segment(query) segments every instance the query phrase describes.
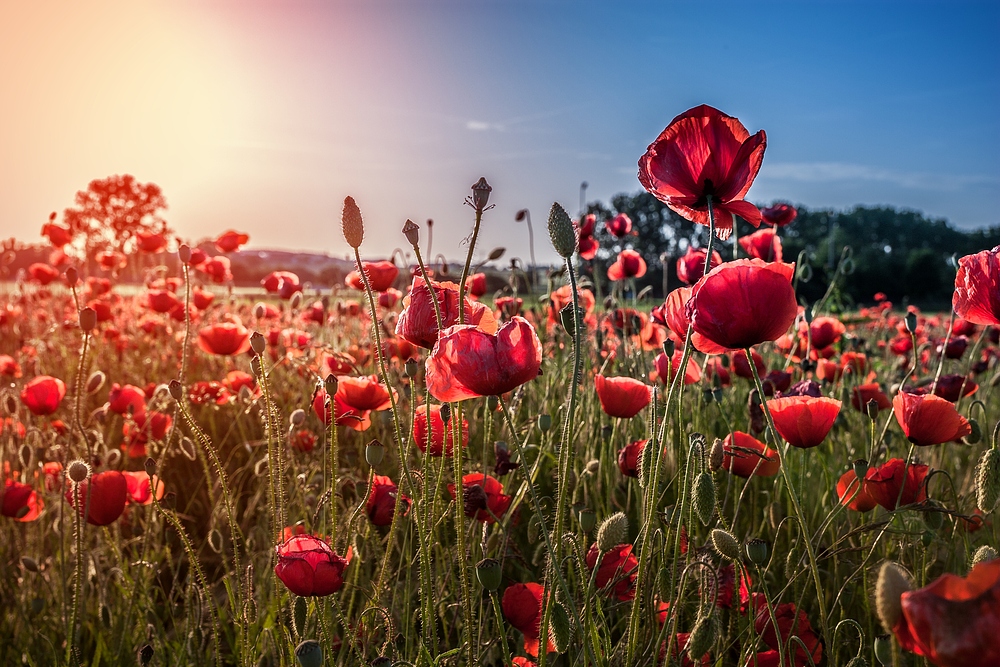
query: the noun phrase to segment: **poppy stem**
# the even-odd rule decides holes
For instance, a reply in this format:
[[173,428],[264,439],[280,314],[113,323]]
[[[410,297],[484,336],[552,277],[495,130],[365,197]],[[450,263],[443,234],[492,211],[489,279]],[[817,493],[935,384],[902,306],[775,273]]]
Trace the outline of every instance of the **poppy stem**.
[[714,239],[716,235],[716,226],[714,210],[712,204],[712,195],[706,195],[707,207],[709,219],[709,230],[706,257],[703,272],[703,276],[708,274],[711,269],[711,264]]
[[459,301],[459,324],[465,324],[465,302],[466,286],[472,259],[481,225],[483,211],[482,207],[477,207],[475,223],[460,284]]

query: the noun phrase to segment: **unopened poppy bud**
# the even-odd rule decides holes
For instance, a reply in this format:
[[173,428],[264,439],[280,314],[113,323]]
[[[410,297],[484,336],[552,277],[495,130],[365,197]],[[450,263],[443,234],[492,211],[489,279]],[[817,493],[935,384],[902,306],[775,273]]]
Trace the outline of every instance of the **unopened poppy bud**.
[[352,248],[358,249],[363,242],[364,234],[364,225],[362,216],[360,210],[352,196],[345,197],[342,215],[342,226],[345,239]]
[[298,426],[302,424],[305,420],[306,416],[304,410],[300,409],[296,409],[296,410],[292,412],[289,418],[289,421],[292,426]]
[[301,667],[322,667],[323,663],[323,651],[319,642],[315,640],[304,640],[296,646],[294,653]]
[[901,603],[902,594],[913,589],[909,574],[895,562],[887,561],[882,566],[879,572],[876,588],[875,598],[877,614],[884,628],[889,631],[896,625],[902,612]]
[[85,384],[85,391],[89,396],[100,390],[106,380],[106,376],[103,371],[97,370],[92,373]]
[[748,541],[745,546],[745,551],[749,560],[758,566],[763,566],[766,562],[768,558],[768,545],[763,539],[755,538]]
[[487,206],[492,188],[483,176],[472,186],[472,203],[477,213],[481,213]]
[[598,548],[603,554],[609,551],[615,546],[624,542],[627,536],[628,528],[628,520],[625,514],[621,512],[617,512],[603,521],[598,530],[597,539]]
[[578,514],[578,520],[583,531],[587,533],[591,532],[594,528],[596,524],[596,514],[592,509],[584,508]]
[[487,407],[490,412],[494,412],[498,410],[499,406],[499,397],[491,395],[487,397]]
[[141,667],[147,667],[150,663],[154,655],[154,650],[152,646],[147,643],[140,648],[138,652],[138,660]]
[[156,461],[152,457],[148,457],[144,463],[144,469],[147,474],[151,477],[156,475],[158,466]]
[[730,533],[722,529],[713,529],[710,535],[713,547],[717,553],[730,560],[735,561],[740,560],[740,550],[738,540]]
[[97,325],[97,312],[92,308],[86,307],[81,309],[79,315],[79,322],[81,330],[85,332],[91,332]]
[[406,360],[404,364],[404,372],[407,378],[414,378],[418,374],[419,368],[417,362],[411,358]]
[[480,561],[476,567],[476,572],[477,578],[483,588],[489,591],[494,591],[498,589],[501,583],[502,577],[502,570],[499,561],[491,558],[487,558]]
[[305,598],[300,596],[296,596],[293,606],[293,613],[292,618],[294,631],[297,636],[301,636],[304,632],[307,612],[307,604]]
[[870,399],[866,405],[866,411],[867,415],[872,421],[876,420],[879,413],[879,407],[877,401],[874,399]]
[[576,252],[577,244],[576,230],[569,215],[559,203],[553,203],[549,213],[548,228],[551,242],[557,253],[564,258],[570,258]]
[[292,297],[290,301],[290,309],[294,310],[298,309],[301,304],[302,298],[302,292],[295,292]]
[[267,306],[263,303],[256,303],[253,311],[255,319],[260,319],[264,317],[267,312]]
[[1000,498],[1000,450],[991,448],[984,453],[979,462],[976,472],[977,506],[980,510],[987,513],[993,510]]
[[412,220],[407,219],[402,229],[402,232],[410,245],[417,248],[419,241],[419,226],[415,224]]
[[969,417],[968,422],[971,430],[969,435],[964,437],[963,441],[967,444],[973,445],[979,443],[982,439],[982,428],[978,421],[978,420]]
[[988,545],[983,545],[977,549],[973,556],[971,563],[971,567],[973,568],[980,563],[992,561],[997,559],[998,555],[997,551],[992,547]]
[[883,667],[889,667],[893,664],[892,653],[892,640],[889,634],[877,635],[874,641],[874,652],[877,659]]
[[562,653],[566,652],[568,648],[572,633],[572,628],[568,614],[563,604],[559,601],[555,601],[552,606],[551,623],[551,638],[555,646],[557,652]]
[[814,318],[814,306],[812,307],[808,307],[804,309],[803,318],[806,324],[811,324]]
[[675,343],[673,339],[667,338],[662,344],[662,349],[664,353],[668,358],[672,358],[675,352]]
[[174,400],[178,401],[182,400],[184,392],[183,391],[183,387],[179,381],[175,379],[170,382],[168,387],[170,395]]
[[21,563],[25,570],[27,570],[33,573],[38,573],[40,569],[37,562],[34,558],[27,556],[21,556]]
[[66,269],[65,274],[65,278],[68,285],[72,287],[76,285],[78,281],[78,270],[73,266],[71,266]]
[[911,310],[912,311],[908,311],[905,317],[905,325],[908,332],[912,334],[916,333],[917,325],[918,321],[917,314]]
[[259,378],[263,375],[262,370],[262,364],[259,356],[253,356],[250,360],[250,368],[253,375],[257,378]]
[[857,480],[865,480],[869,469],[869,464],[867,460],[863,459],[856,459],[852,465],[855,476]]
[[186,244],[181,244],[178,249],[178,257],[180,261],[184,264],[189,264],[191,260],[192,254],[191,248]]
[[716,472],[722,468],[725,454],[723,441],[717,437],[713,443],[709,453],[709,468],[712,472]]
[[585,468],[586,472],[592,475],[596,475],[599,471],[600,467],[600,461],[597,459],[591,459],[587,464]]
[[384,457],[385,451],[384,445],[375,438],[366,445],[365,454],[366,460],[371,467],[375,468],[381,463]]
[[332,374],[328,374],[324,381],[324,388],[327,394],[331,399],[336,394],[338,390],[339,382],[336,376]]
[[538,415],[537,421],[537,425],[540,431],[544,433],[549,431],[552,425],[552,416],[546,413]]
[[701,472],[695,479],[692,491],[692,503],[694,511],[704,525],[709,525],[715,510],[716,492],[714,481],[711,474],[707,472]]
[[450,420],[451,416],[451,409],[450,404],[443,404],[439,413],[443,423],[447,424]]
[[702,664],[701,658],[709,651],[719,630],[717,622],[713,621],[713,616],[699,616],[696,621],[689,636],[685,646],[689,659],[696,664]]
[[77,460],[70,463],[67,473],[71,480],[76,483],[80,483],[86,480],[90,473],[90,468],[84,461]]

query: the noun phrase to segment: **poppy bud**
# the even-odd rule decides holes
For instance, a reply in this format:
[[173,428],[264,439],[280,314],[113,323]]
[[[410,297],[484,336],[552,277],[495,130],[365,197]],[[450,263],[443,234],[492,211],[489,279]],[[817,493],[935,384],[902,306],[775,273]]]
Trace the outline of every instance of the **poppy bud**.
[[305,640],[296,646],[294,653],[301,667],[322,667],[323,663],[323,652],[320,643],[314,640]]
[[592,475],[596,475],[599,471],[600,467],[600,461],[597,459],[591,459],[587,464],[585,468],[586,472]]
[[472,187],[472,203],[477,213],[481,213],[487,206],[492,188],[483,176]]
[[418,363],[413,359],[411,358],[406,360],[404,364],[404,372],[407,378],[415,378],[419,370]]
[[92,308],[86,307],[81,309],[79,315],[79,322],[81,330],[88,332],[92,331],[97,325],[97,312]]
[[596,523],[596,514],[592,509],[584,508],[578,513],[578,520],[583,531],[587,533],[592,531]]
[[725,558],[734,561],[740,560],[740,552],[739,543],[735,537],[730,533],[722,529],[713,529],[710,536],[715,551]]
[[548,229],[553,247],[562,258],[570,258],[575,253],[577,245],[577,236],[571,218],[562,206],[554,202],[549,212]]
[[147,667],[150,663],[154,655],[154,650],[152,646],[147,643],[140,648],[138,652],[138,660],[141,667]]
[[709,453],[709,468],[712,472],[716,472],[722,468],[725,454],[723,441],[717,437],[714,441]]
[[495,412],[499,407],[499,397],[492,395],[487,397],[487,407],[490,412]]
[[553,604],[551,618],[551,636],[557,652],[562,653],[567,650],[571,637],[572,629],[568,615],[562,603],[554,600]]
[[305,598],[301,597],[296,597],[293,607],[293,627],[296,635],[301,636],[304,631],[306,618],[307,606]]
[[447,424],[450,420],[451,415],[451,411],[450,404],[445,404],[441,405],[440,416],[443,423]]
[[168,387],[170,395],[174,400],[179,401],[183,399],[183,387],[179,381],[175,379],[170,382]]
[[889,634],[875,636],[874,645],[874,652],[879,662],[885,667],[889,667],[893,664],[892,655],[892,640]]
[[758,566],[762,566],[766,563],[768,556],[768,545],[763,539],[755,538],[748,541],[745,546],[745,551],[749,560]]
[[339,382],[336,377],[336,376],[331,373],[326,378],[324,381],[324,388],[327,394],[331,399],[336,394],[338,390]]
[[102,371],[98,370],[92,373],[85,384],[85,392],[90,395],[96,393],[103,385],[106,379],[106,375]]
[[1000,498],[1000,450],[991,448],[984,453],[979,462],[976,473],[977,505],[980,510],[987,513],[993,510]]
[[476,569],[477,578],[485,590],[494,591],[498,589],[502,578],[502,570],[499,561],[491,558],[487,558],[482,560],[477,564]]
[[916,330],[918,321],[916,313],[912,311],[908,311],[905,317],[905,323],[906,329],[910,334],[914,334]]
[[153,477],[157,472],[157,463],[152,457],[148,457],[144,463],[144,469],[149,477]]
[[78,484],[86,480],[90,473],[90,467],[83,461],[78,460],[71,463],[68,468],[68,475],[72,481]]
[[877,401],[874,399],[872,399],[867,402],[866,407],[866,412],[868,416],[872,421],[876,420],[879,413],[879,407]]
[[419,241],[419,226],[415,224],[412,220],[407,219],[402,229],[402,232],[410,245],[417,248]]
[[612,515],[603,521],[598,530],[597,541],[598,548],[603,554],[609,551],[615,546],[624,542],[627,537],[628,525],[628,519],[624,513],[619,512]]
[[178,257],[180,261],[184,264],[189,264],[191,260],[192,254],[191,248],[186,244],[181,244],[178,249]]
[[366,445],[365,454],[366,460],[371,467],[375,468],[382,462],[385,452],[385,447],[376,439],[374,439]]
[[537,425],[540,431],[544,433],[549,431],[552,425],[552,416],[546,413],[538,415],[537,421]]
[[672,358],[675,352],[675,343],[673,339],[667,338],[662,345],[662,349],[664,353],[668,358]]
[[968,421],[971,431],[969,435],[962,439],[964,443],[972,445],[979,443],[982,438],[982,428],[977,420],[973,418],[969,418]]
[[364,236],[364,224],[360,210],[352,196],[345,197],[342,218],[342,226],[345,239],[351,247],[357,249],[362,243]]
[[715,510],[716,492],[714,482],[711,474],[707,472],[702,472],[695,479],[692,491],[692,501],[694,510],[703,524],[708,525],[711,520]]
[[995,560],[997,559],[998,555],[997,551],[992,547],[988,545],[983,545],[977,549],[973,556],[970,567],[973,568],[980,563]]
[[254,307],[253,311],[255,319],[260,319],[264,317],[267,312],[266,304],[261,303],[257,303]]
[[898,621],[902,612],[901,599],[902,594],[913,589],[909,574],[895,562],[888,561],[882,564],[877,580],[875,598],[877,614],[885,629],[891,631]]
[[811,324],[814,318],[814,307],[809,307],[804,309],[803,317],[806,323],[807,324]]
[[717,621],[711,616],[699,616],[696,621],[685,646],[689,659],[696,664],[701,664],[701,658],[707,653],[720,630]]
[[73,266],[71,266],[66,269],[65,273],[65,277],[67,284],[71,287],[75,286],[78,281],[78,270]]
[[21,556],[21,562],[22,566],[27,570],[34,573],[38,573],[40,569],[36,560],[28,556]]
[[301,425],[304,421],[306,416],[304,410],[300,409],[297,409],[291,413],[289,420],[292,426],[297,426]]
[[262,375],[262,365],[259,356],[253,356],[250,361],[250,368],[252,373],[256,378],[260,378]]

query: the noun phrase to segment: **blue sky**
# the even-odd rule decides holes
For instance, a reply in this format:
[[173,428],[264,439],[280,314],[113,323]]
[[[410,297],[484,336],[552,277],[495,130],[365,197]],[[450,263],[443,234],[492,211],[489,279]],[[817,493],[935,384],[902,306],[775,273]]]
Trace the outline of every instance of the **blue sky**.
[[1000,198],[1000,4],[949,2],[638,3],[618,2],[185,2],[131,3],[104,1],[85,9],[58,3],[0,8],[0,98],[13,101],[0,128],[0,176],[15,186],[0,202],[2,232],[33,241],[50,210],[62,210],[91,179],[125,171],[161,185],[171,206],[167,218],[181,236],[197,239],[232,227],[251,233],[251,245],[346,253],[337,225],[343,196],[355,196],[370,227],[364,253],[383,256],[404,242],[398,231],[405,219],[435,219],[435,249],[457,259],[471,227],[471,211],[461,205],[470,185],[485,175],[494,187],[494,203],[481,238],[483,254],[498,244],[527,258],[527,237],[513,213],[527,206],[539,228],[537,255],[552,258],[540,228],[554,199],[576,210],[580,181],[589,182],[588,200],[639,190],[635,162],[672,117],[697,104],[708,103],[769,134],[763,166],[748,198],[760,204],[780,199],[818,208],[880,203],[919,209],[963,227],[1000,224],[995,202]]

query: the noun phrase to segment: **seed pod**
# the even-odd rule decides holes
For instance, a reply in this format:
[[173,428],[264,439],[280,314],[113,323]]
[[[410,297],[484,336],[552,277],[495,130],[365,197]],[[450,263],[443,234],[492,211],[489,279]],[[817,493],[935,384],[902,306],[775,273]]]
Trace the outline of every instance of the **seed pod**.
[[182,401],[184,393],[183,387],[179,381],[175,379],[170,381],[168,388],[170,394],[173,399],[177,401]]
[[78,270],[73,266],[71,266],[66,269],[65,274],[66,283],[71,287],[76,286],[79,277]]
[[875,598],[877,614],[884,628],[891,632],[898,621],[901,613],[901,594],[912,590],[911,578],[907,572],[895,562],[887,561],[881,566],[876,586]]
[[884,634],[876,637],[874,641],[874,652],[879,662],[885,667],[889,667],[893,664],[892,655],[892,640],[890,634]]
[[320,643],[314,640],[304,640],[296,646],[294,653],[301,667],[322,667],[323,663],[323,652]]
[[90,375],[85,385],[85,391],[88,395],[92,395],[99,391],[105,382],[106,376],[103,371],[97,370]]
[[624,513],[618,512],[604,520],[598,530],[597,541],[598,548],[602,553],[606,553],[616,545],[624,542],[627,536],[628,528],[628,519]]
[[675,350],[675,344],[674,339],[668,338],[662,343],[662,349],[665,355],[669,358],[673,357]]
[[477,564],[476,569],[477,579],[486,591],[496,591],[500,586],[502,579],[502,569],[499,561],[491,558],[487,558],[482,560]]
[[148,457],[144,463],[144,469],[147,474],[151,477],[157,473],[157,463],[152,457]]
[[[261,355],[265,351],[267,344],[266,338],[258,331],[253,331],[250,337],[251,348],[256,355]],[[264,308],[263,304],[259,304],[259,308],[261,313],[258,317],[263,316]]]
[[592,509],[586,508],[579,512],[578,519],[582,530],[587,533],[591,532],[596,524],[596,514]]
[[342,228],[345,239],[351,247],[355,249],[359,248],[363,241],[364,235],[364,225],[362,216],[360,210],[352,196],[345,197],[342,215]]
[[327,394],[331,399],[338,391],[339,382],[336,377],[336,376],[331,373],[324,379],[324,388]]
[[928,500],[927,504],[929,511],[922,512],[924,524],[932,531],[936,531],[940,529],[945,521],[942,512],[936,510],[942,507],[940,504],[932,500]]
[[78,484],[86,480],[90,473],[90,468],[84,461],[76,460],[69,464],[68,471],[68,475],[72,481]]
[[739,541],[730,533],[722,529],[712,529],[710,537],[715,551],[728,560],[737,561],[740,557]]
[[537,421],[537,425],[540,431],[544,433],[549,431],[552,425],[552,416],[546,413],[538,415]]
[[685,649],[690,660],[697,664],[701,664],[701,659],[710,649],[714,640],[720,629],[714,615],[701,616],[697,619],[688,639]]
[[768,545],[763,539],[755,538],[748,541],[745,546],[745,551],[749,560],[758,566],[762,566],[767,562],[768,556]]
[[412,220],[407,219],[402,229],[402,232],[410,245],[417,248],[419,241],[419,226],[415,224]]
[[874,421],[877,419],[879,412],[879,407],[877,401],[874,399],[870,399],[866,405],[866,413],[870,420]]
[[1000,498],[1000,450],[991,448],[984,453],[979,462],[976,473],[977,501],[978,508],[985,513],[992,511]]
[[418,374],[419,368],[418,363],[413,359],[411,358],[406,360],[404,364],[404,372],[407,378],[414,378]]
[[865,480],[869,469],[869,464],[867,460],[863,459],[856,459],[852,465],[855,476],[857,480]]
[[255,378],[259,379],[263,376],[261,360],[259,356],[255,356],[250,358],[250,367],[251,371]]
[[365,454],[366,460],[372,468],[376,468],[382,462],[385,452],[385,446],[375,438],[366,445]]
[[570,217],[563,207],[557,203],[552,204],[548,220],[548,229],[552,244],[558,254],[565,259],[571,257],[576,252],[577,244],[577,234]]
[[482,213],[485,209],[488,203],[492,188],[483,176],[472,186],[472,203],[477,213]]
[[587,462],[585,469],[586,472],[591,475],[595,475],[599,472],[600,468],[600,461],[597,459],[593,459]]
[[714,482],[710,473],[706,472],[702,472],[695,479],[692,491],[692,497],[693,509],[703,524],[707,526],[711,520],[715,510],[716,492]]
[[551,637],[558,653],[563,653],[568,649],[572,634],[572,628],[569,617],[563,604],[554,600],[550,603],[553,605],[551,617],[550,616]]
[[916,332],[918,321],[916,313],[912,311],[908,311],[904,319],[906,329],[910,334],[914,334]]

